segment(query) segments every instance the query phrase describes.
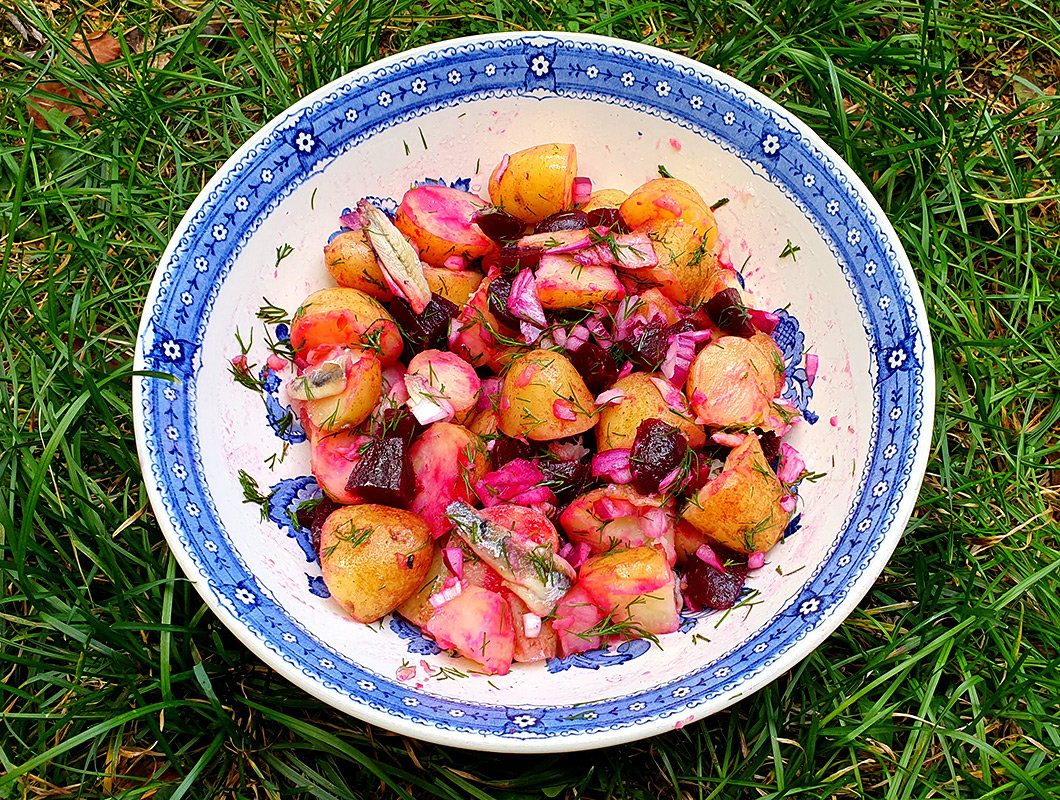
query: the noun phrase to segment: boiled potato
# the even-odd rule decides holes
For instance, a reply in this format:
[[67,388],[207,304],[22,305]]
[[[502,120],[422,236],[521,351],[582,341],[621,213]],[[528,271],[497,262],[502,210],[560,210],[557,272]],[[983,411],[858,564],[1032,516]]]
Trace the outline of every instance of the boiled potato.
[[382,388],[382,369],[380,360],[374,352],[350,348],[346,371],[346,387],[336,395],[305,401],[305,408],[313,425],[326,433],[354,427],[367,419],[379,401]]
[[525,223],[537,223],[552,214],[573,209],[573,181],[577,173],[577,158],[575,145],[554,143],[534,146],[510,155],[494,170],[489,181],[489,195],[493,204]]
[[462,267],[470,260],[487,254],[497,247],[472,220],[474,214],[486,206],[485,202],[473,194],[444,186],[424,185],[409,189],[403,197],[395,217],[395,225],[417,247],[421,260],[435,267],[448,266]]
[[364,229],[341,232],[324,247],[325,266],[338,284],[342,287],[357,289],[380,301],[389,301],[394,295],[387,284]]
[[500,394],[499,409],[499,425],[501,432],[510,437],[524,437],[538,441],[557,439],[582,433],[592,427],[596,421],[594,399],[581,376],[566,357],[554,351],[537,349],[513,358],[505,375]]
[[661,292],[675,302],[692,306],[698,305],[710,298],[717,289],[718,278],[717,259],[713,246],[700,235],[694,226],[679,220],[656,220],[648,222],[646,226],[658,262],[656,266],[636,271],[635,278],[658,285]]
[[434,555],[434,545],[427,525],[418,515],[408,511],[372,504],[340,507],[329,516],[322,527],[320,545],[320,561],[323,579],[332,597],[355,621],[369,623],[374,622],[410,598],[423,583],[430,569]]
[[396,322],[378,300],[357,289],[338,287],[319,290],[310,295],[294,313],[290,328],[290,343],[297,353],[303,354],[316,347],[333,345],[371,347],[378,352],[384,368],[396,362],[403,349],[401,334]]
[[622,190],[616,189],[600,189],[592,192],[588,201],[578,207],[587,212],[602,208],[619,208],[628,197],[628,193]]
[[679,610],[681,602],[678,598],[675,576],[662,552],[647,546],[640,546],[591,557],[579,569],[579,583],[599,608],[611,614],[612,621],[617,623],[629,621],[634,628],[652,634],[672,633],[679,628]]
[[454,577],[445,563],[444,556],[441,549],[435,548],[433,559],[429,567],[427,574],[422,583],[409,598],[396,607],[396,612],[406,619],[423,628],[434,614],[435,608],[430,602],[430,597],[442,589],[447,578]]
[[710,540],[742,553],[766,552],[778,542],[788,525],[790,514],[779,504],[785,493],[784,488],[766,460],[757,436],[747,434],[741,444],[729,453],[723,471],[694,495],[682,512],[682,518]]
[[621,216],[633,230],[650,221],[680,219],[693,227],[698,235],[704,238],[706,251],[712,250],[718,238],[718,231],[713,212],[710,207],[695,188],[686,182],[672,178],[657,178],[646,183],[634,190],[620,207]]
[[779,349],[764,341],[731,336],[722,336],[708,343],[698,354],[689,371],[686,387],[692,410],[705,425],[716,428],[744,428],[761,426],[776,415],[773,401],[783,386],[784,368]]
[[658,419],[678,429],[687,439],[689,447],[696,449],[702,447],[706,439],[703,428],[694,422],[690,414],[677,414],[665,401],[660,390],[652,378],[662,379],[661,375],[636,372],[616,381],[611,388],[623,390],[626,396],[619,404],[604,407],[600,412],[599,424],[596,430],[598,448],[600,452],[617,448],[631,448],[636,437],[637,428],[646,419]]
[[460,307],[465,305],[483,280],[483,273],[473,270],[460,270],[424,265],[424,274],[431,292],[438,295]]

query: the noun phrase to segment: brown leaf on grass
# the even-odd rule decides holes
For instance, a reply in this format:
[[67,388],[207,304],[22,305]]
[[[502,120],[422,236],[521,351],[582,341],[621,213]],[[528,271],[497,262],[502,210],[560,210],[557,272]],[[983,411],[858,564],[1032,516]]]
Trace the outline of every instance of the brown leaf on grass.
[[[42,130],[49,130],[50,127],[43,113],[50,109],[56,109],[72,118],[76,118],[83,122],[95,115],[99,102],[92,99],[82,90],[74,90],[59,82],[45,82],[35,86],[30,93],[27,105],[28,114],[35,125]],[[93,61],[98,64],[103,64],[113,61],[121,56],[122,48],[119,40],[106,31],[94,31],[82,37],[78,35],[71,44],[71,54],[84,64]],[[64,98],[74,102],[63,102]]]
[[[28,99],[27,108],[28,114],[35,125],[42,130],[51,130],[47,120],[42,112],[52,109],[57,109],[72,118],[77,118],[82,121],[86,121],[88,116],[94,116],[97,103],[85,93],[79,90],[74,93],[61,82],[45,82],[35,86]],[[74,102],[64,102],[62,98],[67,99]],[[56,97],[44,95],[55,95]]]
[[72,46],[73,54],[81,61],[87,63],[89,57],[99,64],[109,63],[121,56],[122,51],[120,41],[106,31],[94,31],[82,37],[75,36]]

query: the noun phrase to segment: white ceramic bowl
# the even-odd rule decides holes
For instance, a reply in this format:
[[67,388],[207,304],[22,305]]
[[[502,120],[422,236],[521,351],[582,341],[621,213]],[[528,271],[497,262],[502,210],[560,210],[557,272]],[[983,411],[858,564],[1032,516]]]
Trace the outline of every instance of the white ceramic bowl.
[[[594,36],[544,33],[492,35],[442,43],[382,60],[321,89],[266,125],[225,164],[192,205],[164,253],[146,303],[135,368],[169,374],[174,380],[137,376],[134,387],[138,447],[153,507],[179,563],[218,617],[267,663],[307,692],[361,719],[425,740],[484,750],[539,752],[598,747],[649,736],[713,713],[764,685],[805,657],[851,612],[886,564],[909,518],[926,465],[932,416],[933,372],[926,318],[911,268],[880,207],[843,161],[798,119],[753,90],[703,65],[649,47]],[[341,213],[363,196],[398,198],[412,182],[429,178],[465,182],[484,195],[488,173],[505,153],[550,140],[577,144],[580,168],[599,187],[634,188],[665,168],[699,188],[708,201],[730,198],[717,217],[727,251],[764,308],[788,310],[776,335],[788,361],[787,395],[814,423],[800,425],[789,438],[823,479],[803,486],[798,525],[748,583],[758,594],[735,611],[691,617],[657,649],[642,641],[561,661],[516,666],[504,678],[470,675],[474,665],[440,652],[415,629],[391,618],[371,627],[350,622],[326,595],[312,548],[285,512],[315,491],[297,426],[283,429],[277,376],[263,372],[270,393],[264,398],[232,382],[229,361],[254,329],[250,361],[263,366],[265,327],[255,314],[267,301],[292,311],[311,290],[331,284],[320,254]],[[256,505],[244,503],[241,469],[272,496],[264,522]],[[816,383],[806,381],[804,347],[820,356]],[[397,680],[402,664],[416,666],[415,679]],[[794,256],[780,257],[789,242],[799,248]]]

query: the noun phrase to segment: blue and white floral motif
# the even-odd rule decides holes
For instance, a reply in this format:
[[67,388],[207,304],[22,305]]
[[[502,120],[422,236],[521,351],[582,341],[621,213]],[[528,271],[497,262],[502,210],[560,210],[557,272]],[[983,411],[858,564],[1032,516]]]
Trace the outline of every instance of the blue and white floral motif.
[[411,83],[410,87],[413,93],[417,95],[421,95],[425,93],[427,89],[427,83],[422,78],[418,78]]
[[703,98],[699,95],[693,95],[689,101],[690,106],[695,110],[699,110],[703,108]]
[[671,87],[668,81],[663,80],[656,83],[655,90],[659,97],[667,97],[670,93]]
[[378,96],[377,101],[380,106],[384,108],[388,107],[392,101],[392,96],[389,92],[383,91]]
[[650,643],[644,639],[638,639],[624,642],[613,649],[604,648],[568,656],[564,658],[549,658],[546,663],[548,672],[553,673],[563,672],[573,667],[583,669],[597,670],[601,668],[625,663],[646,653],[650,648]]
[[461,82],[462,78],[462,73],[458,70],[453,69],[449,72],[447,76],[447,80],[451,85],[455,86]]
[[524,86],[527,91],[538,89],[556,90],[557,74],[555,69],[556,55],[556,48],[554,44],[546,47],[532,49],[526,55],[527,69],[524,78]]
[[798,612],[800,615],[805,616],[818,612],[821,604],[819,598],[813,597],[799,604]]
[[330,592],[324,581],[322,576],[317,576],[306,574],[310,594],[325,599],[331,597]]
[[595,65],[591,65],[586,68],[586,76],[591,79],[597,78],[599,74],[599,68]]
[[622,85],[628,88],[633,86],[636,82],[635,75],[631,72],[626,72],[622,74],[621,79]]
[[267,517],[297,543],[309,563],[318,562],[318,555],[313,545],[310,531],[297,523],[297,511],[301,503],[322,498],[322,493],[315,479],[311,476],[282,479],[271,487],[266,508]]
[[425,637],[419,627],[395,615],[390,621],[389,628],[402,639],[409,641],[408,652],[419,655],[435,655],[444,651],[432,640]]
[[493,77],[496,73],[496,64],[490,63],[485,66],[484,70],[484,74],[488,77]]
[[810,410],[809,405],[813,397],[812,385],[806,370],[803,349],[805,345],[805,337],[800,328],[798,320],[786,310],[780,309],[775,312],[779,320],[771,336],[781,351],[785,367],[785,386],[781,396],[797,408],[809,424],[815,424],[819,418],[817,414]]
[[794,515],[790,520],[783,535],[784,540],[789,539],[799,532],[801,528],[802,513]]

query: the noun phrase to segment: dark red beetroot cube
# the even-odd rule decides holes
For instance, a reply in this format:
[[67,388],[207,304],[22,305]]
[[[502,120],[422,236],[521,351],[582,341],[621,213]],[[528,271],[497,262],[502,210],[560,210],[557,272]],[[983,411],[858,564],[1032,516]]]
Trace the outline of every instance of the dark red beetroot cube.
[[420,315],[414,313],[410,305],[403,298],[395,297],[391,300],[390,307],[391,314],[403,332],[407,340],[414,346],[422,349],[434,345],[440,345],[447,341],[450,320],[459,314],[459,308],[450,301],[436,294],[432,294],[431,301]]
[[520,329],[520,320],[511,314],[508,309],[508,302],[513,282],[513,278],[507,275],[498,275],[490,282],[487,294],[489,311],[503,324],[515,330]]
[[339,508],[339,504],[324,496],[310,508],[299,507],[295,513],[299,526],[310,531],[311,535],[311,541],[315,550],[319,550],[321,530],[326,519],[333,511]]
[[664,359],[669,345],[668,325],[658,319],[654,319],[645,325],[640,335],[633,344],[631,355],[634,364],[646,371],[653,372],[658,370]]
[[498,470],[511,461],[517,459],[532,460],[539,451],[539,445],[535,442],[524,441],[500,435],[495,439],[490,450],[491,466],[493,470]]
[[558,232],[583,229],[589,227],[589,219],[586,212],[578,210],[558,212],[547,217],[535,226],[535,233]]
[[347,483],[347,491],[357,493],[365,502],[406,509],[413,498],[415,488],[415,480],[405,441],[401,437],[393,436],[372,441],[362,454]]
[[603,226],[612,230],[617,233],[629,233],[629,228],[621,217],[619,209],[611,207],[603,207],[594,209],[587,214],[589,228]]
[[392,437],[400,437],[405,443],[406,448],[410,448],[413,442],[425,429],[405,407],[383,409],[381,419],[373,419],[369,424],[368,434],[375,438],[380,439]]
[[752,322],[747,308],[744,304],[739,290],[735,288],[729,288],[717,293],[706,303],[704,307],[709,317],[724,333],[745,338],[749,338],[758,332]]
[[[726,572],[721,572],[693,554],[688,560],[685,570],[686,585],[684,591],[685,596],[699,607],[719,609],[731,608],[738,600],[743,589],[748,571],[745,564],[726,566]],[[717,556],[725,563],[724,557],[720,551]]]
[[682,464],[688,451],[687,439],[678,429],[658,419],[646,419],[639,425],[630,453],[630,461],[633,487],[643,495],[659,491],[661,482],[672,472]]
[[503,243],[496,255],[484,261],[483,265],[488,271],[488,267],[495,266],[500,269],[503,273],[513,275],[523,268],[535,268],[539,262],[541,254],[541,250],[528,250],[520,249],[515,243]]
[[759,428],[754,431],[759,435],[759,439],[763,454],[767,461],[771,461],[779,456],[780,444],[780,438],[772,431],[763,431]]
[[486,236],[498,243],[519,239],[523,234],[525,227],[523,223],[511,215],[499,210],[486,212],[476,212],[471,219],[482,231]]
[[535,462],[545,478],[545,485],[553,491],[560,506],[565,506],[581,493],[583,488],[591,476],[590,464],[580,461],[562,461],[551,458],[540,458]]
[[566,353],[569,360],[582,377],[589,391],[595,395],[603,391],[611,385],[617,377],[619,370],[609,352],[595,343],[587,342],[574,351]]

